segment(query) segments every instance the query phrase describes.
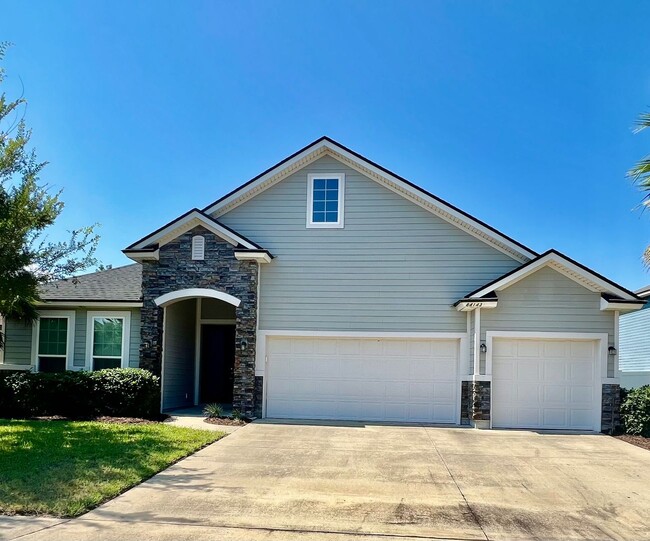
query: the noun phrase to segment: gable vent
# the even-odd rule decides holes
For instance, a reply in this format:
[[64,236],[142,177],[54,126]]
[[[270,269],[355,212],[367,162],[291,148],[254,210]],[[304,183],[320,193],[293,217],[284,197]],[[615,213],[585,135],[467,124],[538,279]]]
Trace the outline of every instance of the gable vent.
[[192,260],[204,260],[205,244],[205,240],[203,236],[197,235],[192,238]]

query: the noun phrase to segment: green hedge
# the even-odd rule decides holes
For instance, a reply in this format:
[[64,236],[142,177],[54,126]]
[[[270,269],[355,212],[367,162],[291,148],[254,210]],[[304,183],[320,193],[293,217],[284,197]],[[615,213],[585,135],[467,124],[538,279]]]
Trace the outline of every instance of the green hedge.
[[73,418],[89,418],[106,415],[111,416],[154,418],[159,415],[160,399],[160,390],[159,379],[147,370],[131,368],[118,368],[89,372],[70,371],[59,373],[34,373],[30,372],[10,373],[0,373],[0,418],[25,418],[57,415]]
[[621,413],[626,433],[634,435],[640,435],[646,437],[650,437],[650,385],[646,385],[627,392],[622,401],[621,408]]

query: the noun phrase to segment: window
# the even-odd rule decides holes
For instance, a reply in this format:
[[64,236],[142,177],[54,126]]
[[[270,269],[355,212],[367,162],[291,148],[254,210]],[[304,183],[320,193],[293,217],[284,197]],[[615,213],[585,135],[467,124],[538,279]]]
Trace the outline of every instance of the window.
[[344,174],[323,174],[321,175],[309,175],[308,180],[308,194],[307,227],[314,228],[343,228]]
[[130,322],[130,312],[88,312],[87,351],[87,357],[90,370],[100,370],[106,368],[128,367],[128,357]]
[[191,257],[192,260],[204,260],[205,240],[203,236],[197,235],[192,238],[192,242]]
[[72,365],[72,345],[74,334],[74,312],[63,312],[54,311],[41,314],[36,324],[36,331],[34,335],[36,339],[35,349],[36,353],[35,363],[38,371],[43,372],[62,372]]

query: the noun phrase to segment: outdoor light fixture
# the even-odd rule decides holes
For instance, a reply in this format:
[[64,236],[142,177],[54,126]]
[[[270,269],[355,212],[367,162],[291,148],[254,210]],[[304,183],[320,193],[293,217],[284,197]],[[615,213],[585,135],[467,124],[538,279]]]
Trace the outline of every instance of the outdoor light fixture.
[[613,346],[609,346],[608,350],[608,354],[613,356],[617,354],[617,349]]
[[480,346],[480,352],[482,353],[486,353],[487,351],[487,347],[485,343],[481,343]]

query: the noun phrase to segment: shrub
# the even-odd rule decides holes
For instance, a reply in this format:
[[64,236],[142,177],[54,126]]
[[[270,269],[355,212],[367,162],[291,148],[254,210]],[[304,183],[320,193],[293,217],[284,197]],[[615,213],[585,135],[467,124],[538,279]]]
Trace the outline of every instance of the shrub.
[[627,394],[621,405],[621,413],[626,432],[629,434],[650,437],[650,384],[645,386],[631,390]]
[[96,372],[82,372],[70,371],[59,373],[38,373],[24,372],[0,374],[0,417],[26,418],[30,417],[58,415],[73,418],[89,418],[101,415],[150,418],[158,416],[160,395],[159,378],[144,369],[108,369]]
[[244,417],[241,411],[237,409],[234,409],[232,412],[232,419],[237,420],[243,420],[244,418]]
[[220,404],[214,403],[206,404],[203,411],[207,418],[219,418],[223,416],[223,408]]
[[156,416],[159,412],[160,406],[160,394],[159,379],[147,370],[132,368],[116,368],[112,369],[105,369],[90,373],[95,395],[95,408],[98,414],[125,417],[141,417],[148,418]]

